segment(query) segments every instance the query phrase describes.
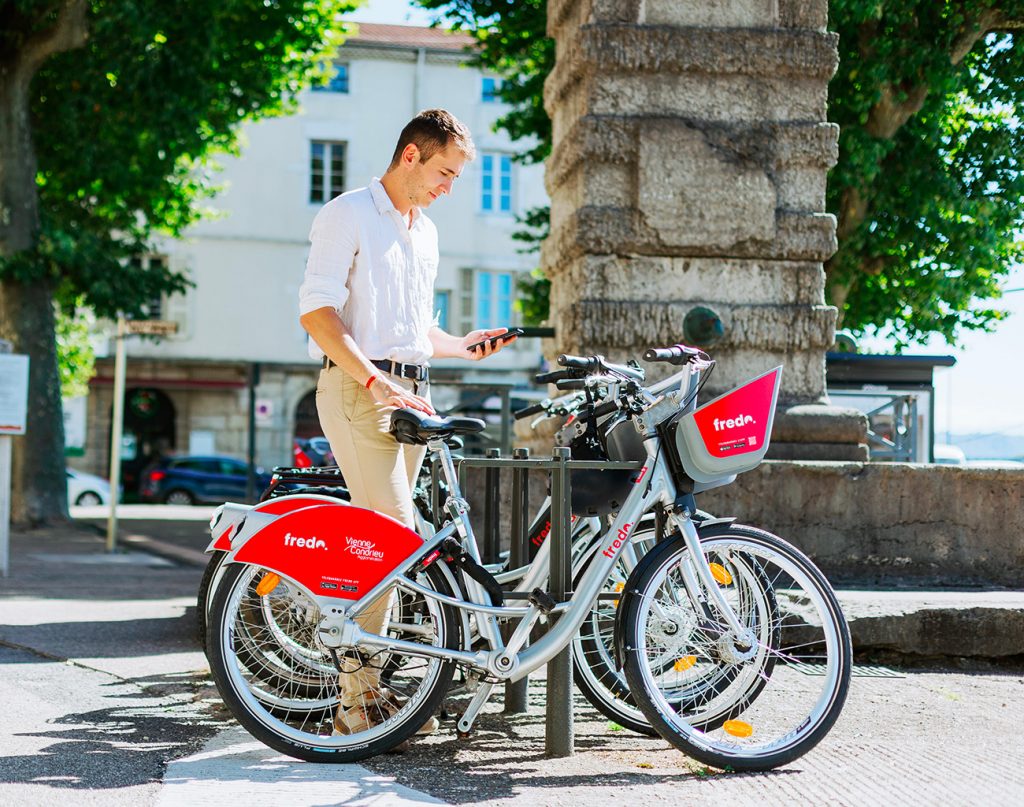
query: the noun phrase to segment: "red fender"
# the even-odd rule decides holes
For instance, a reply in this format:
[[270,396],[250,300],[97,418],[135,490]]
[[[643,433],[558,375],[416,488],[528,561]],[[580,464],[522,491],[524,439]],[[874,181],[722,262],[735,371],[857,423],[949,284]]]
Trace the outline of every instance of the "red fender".
[[[250,512],[259,512],[267,514],[276,515],[311,506],[324,504],[329,505],[335,504],[348,506],[349,502],[322,494],[308,494],[306,495],[289,495],[273,498],[259,503],[250,508]],[[231,551],[231,538],[241,518],[237,516],[234,521],[221,529],[220,533],[205,551],[210,552],[214,550]]]
[[397,521],[374,511],[351,506],[339,507],[329,504],[309,507],[285,513],[257,532],[234,552],[230,560],[257,565],[292,579],[314,594],[350,600],[358,600],[424,544],[422,538]]

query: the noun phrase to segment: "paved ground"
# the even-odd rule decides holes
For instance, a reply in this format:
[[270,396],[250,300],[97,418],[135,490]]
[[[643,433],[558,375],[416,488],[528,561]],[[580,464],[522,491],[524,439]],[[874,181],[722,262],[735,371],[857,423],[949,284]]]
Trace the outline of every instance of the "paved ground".
[[1020,668],[904,669],[897,678],[855,678],[848,704],[834,730],[815,751],[785,769],[757,777],[714,773],[687,759],[661,741],[614,730],[581,702],[577,709],[577,754],[565,760],[543,757],[543,681],[533,684],[531,714],[504,718],[498,700],[481,716],[473,738],[459,741],[448,722],[436,736],[418,741],[406,755],[379,757],[361,766],[315,766],[289,760],[257,744],[229,720],[209,684],[204,657],[192,642],[194,594],[200,569],[134,552],[108,559],[96,534],[81,530],[14,535],[12,577],[0,581],[0,700],[5,706],[0,728],[0,804],[223,804],[231,800],[262,805],[397,804],[423,803],[565,805],[670,801],[675,805],[809,803],[862,805],[882,803],[1012,805],[1024,803],[1024,674]]

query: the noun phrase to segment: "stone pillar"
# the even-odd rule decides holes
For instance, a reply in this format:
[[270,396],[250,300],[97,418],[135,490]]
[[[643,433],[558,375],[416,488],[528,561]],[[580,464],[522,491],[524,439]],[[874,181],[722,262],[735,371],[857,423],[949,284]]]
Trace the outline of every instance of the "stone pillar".
[[545,104],[553,123],[553,147],[545,178],[551,201],[551,232],[541,256],[551,283],[551,322],[557,334],[548,352],[600,353],[620,359],[637,356],[645,347],[683,341],[683,317],[696,306],[708,306],[721,316],[726,334],[712,351],[719,364],[706,390],[714,395],[782,363],[785,368],[773,450],[778,457],[856,459],[866,457],[864,417],[825,406],[824,351],[832,344],[836,310],[825,304],[823,262],[836,248],[835,219],[824,211],[826,174],[837,158],[838,127],[826,122],[827,83],[837,67],[836,35],[826,32],[827,0],[548,0],[548,32],[556,41],[557,62],[545,85]]

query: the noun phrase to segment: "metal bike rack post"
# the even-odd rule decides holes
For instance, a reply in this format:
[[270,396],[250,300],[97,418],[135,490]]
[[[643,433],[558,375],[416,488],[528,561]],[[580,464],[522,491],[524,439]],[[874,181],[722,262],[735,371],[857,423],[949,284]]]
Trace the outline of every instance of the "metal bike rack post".
[[[567,465],[570,455],[569,447],[555,447],[552,457],[556,464],[552,471],[551,486],[551,531],[548,539],[551,543],[549,592],[556,602],[563,602],[569,599],[572,587],[571,568],[571,484]],[[554,757],[564,757],[574,755],[573,705],[572,700],[573,681],[571,655],[571,647],[567,646],[547,664],[545,744],[546,755]]]
[[[500,551],[499,542],[500,499],[499,495],[500,467],[498,463],[488,464],[485,470],[484,521],[484,537],[482,549],[482,559],[485,564],[492,564],[497,563]],[[487,449],[486,455],[487,459],[499,459],[501,454],[500,449]]]
[[[515,466],[512,471],[511,506],[511,525],[509,569],[518,569],[525,565],[529,557],[528,534],[530,520],[529,503],[529,469],[525,466]],[[528,676],[517,681],[505,684],[504,699],[504,713],[509,714],[524,713],[528,711]],[[512,451],[513,460],[529,460],[529,448],[517,448]],[[506,625],[506,642],[511,635],[513,626]]]

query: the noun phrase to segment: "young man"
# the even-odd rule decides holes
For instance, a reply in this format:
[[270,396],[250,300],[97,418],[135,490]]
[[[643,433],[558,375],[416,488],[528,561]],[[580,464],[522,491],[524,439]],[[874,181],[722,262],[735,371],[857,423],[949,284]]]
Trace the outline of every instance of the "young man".
[[[351,493],[352,505],[384,512],[415,530],[411,492],[426,448],[398,444],[388,432],[390,413],[396,408],[414,408],[432,414],[427,387],[427,368],[430,357],[478,360],[493,354],[512,341],[470,350],[471,345],[505,332],[506,328],[476,330],[460,338],[440,330],[433,316],[433,287],[439,261],[437,231],[422,210],[450,191],[466,164],[476,156],[469,130],[449,112],[435,109],[423,111],[404,127],[386,173],[367,187],[344,193],[325,205],[315,218],[310,237],[312,245],[300,293],[300,322],[310,336],[310,354],[323,362],[316,393],[319,419]],[[379,685],[379,669],[350,660],[339,677],[342,699],[335,718],[335,731],[351,735],[381,721],[397,708],[393,696]],[[383,596],[357,620],[365,631],[382,634],[391,598]],[[420,733],[436,730],[436,720],[432,718]]]

